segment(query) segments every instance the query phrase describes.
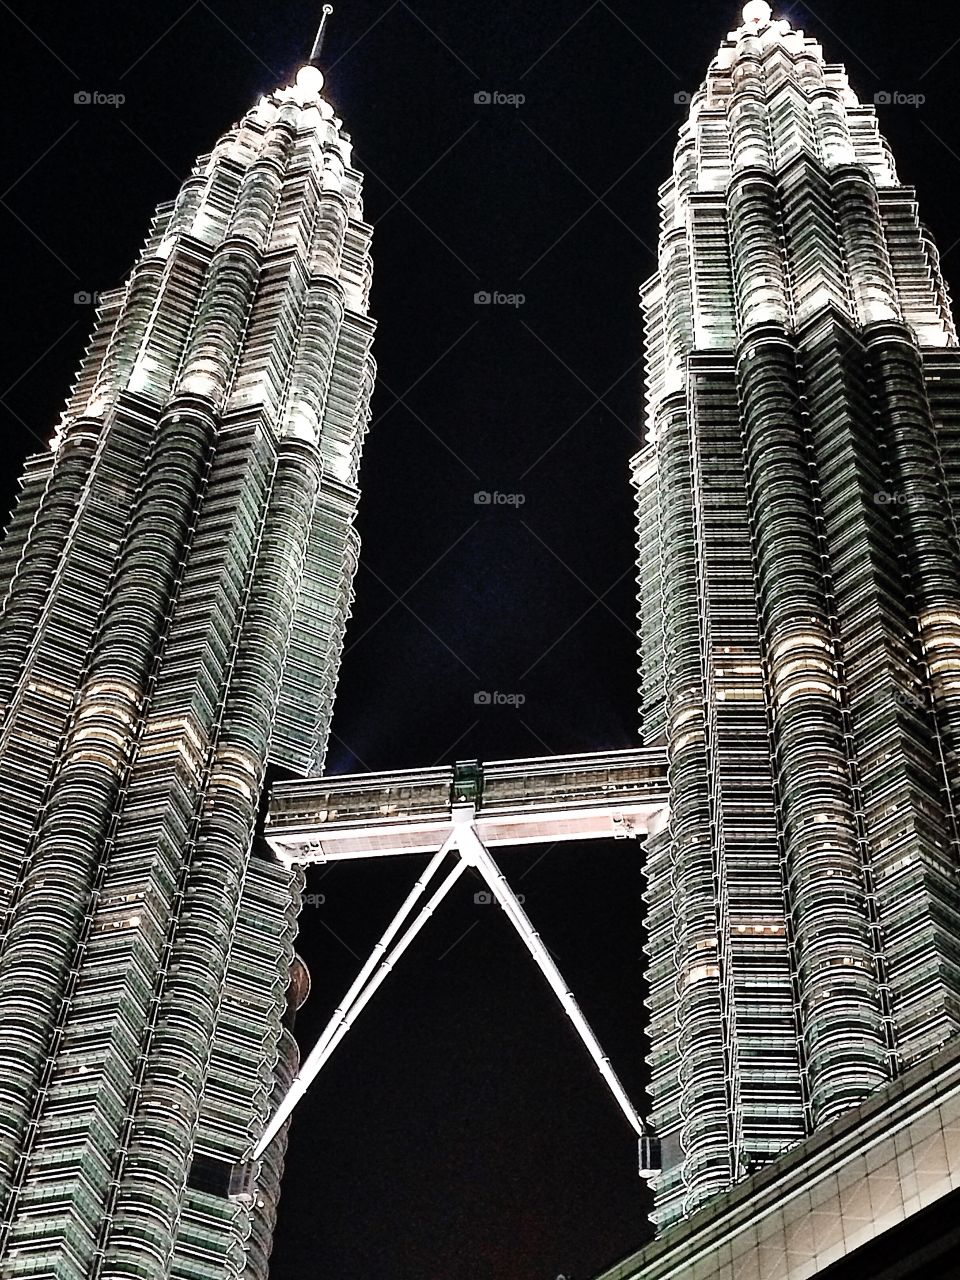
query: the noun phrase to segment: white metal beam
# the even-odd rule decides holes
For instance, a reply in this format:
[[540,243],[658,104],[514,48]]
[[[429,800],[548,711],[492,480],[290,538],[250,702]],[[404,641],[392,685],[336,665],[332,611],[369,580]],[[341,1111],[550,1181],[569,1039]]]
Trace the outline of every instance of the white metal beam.
[[603,1051],[592,1029],[544,943],[494,860],[471,824],[458,828],[460,849],[475,865],[518,933],[564,1009],[626,1118],[639,1137],[645,1136],[647,1131],[643,1121],[631,1102],[608,1057]]
[[[640,1139],[640,1175],[652,1179],[659,1173],[658,1144],[639,1114],[549,952],[477,831],[475,808],[471,805],[454,805],[452,811],[453,828],[368,959],[284,1097],[254,1151],[254,1161],[259,1159],[279,1132],[303,1096],[393,968],[467,868],[476,868],[528,949],[567,1014],[625,1117]],[[400,938],[396,940],[442,865],[447,854],[456,849],[460,855],[457,863]]]
[[[367,962],[315,1047],[303,1064],[253,1153],[256,1160],[263,1154],[366,1005],[468,866],[463,860],[458,862],[391,952],[383,955],[404,924],[449,850],[454,847],[455,833],[451,833],[451,837],[435,856],[423,877],[417,883]],[[379,970],[370,977],[381,955]]]

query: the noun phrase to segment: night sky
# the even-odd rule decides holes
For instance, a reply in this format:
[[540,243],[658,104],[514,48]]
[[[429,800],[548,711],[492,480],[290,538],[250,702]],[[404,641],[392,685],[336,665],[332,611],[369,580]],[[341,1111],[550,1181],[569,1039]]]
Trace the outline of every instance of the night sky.
[[[353,135],[375,239],[378,388],[362,479],[363,558],[342,676],[329,769],[337,773],[629,747],[636,742],[633,516],[626,464],[638,445],[642,376],[638,287],[655,269],[658,185],[668,177],[676,128],[722,37],[740,19],[737,5],[694,0],[673,3],[339,0],[327,47],[328,95]],[[463,881],[367,1010],[301,1107],[294,1125],[272,1271],[275,1280],[338,1276],[347,1280],[586,1280],[646,1239],[647,1190],[636,1176],[636,1142],[525,950],[497,909],[473,902],[477,884]],[[194,160],[265,91],[288,78],[310,47],[320,4],[213,0],[30,5],[0,1],[8,84],[0,216],[5,246],[0,509],[9,510],[23,458],[50,437],[85,344],[93,312],[73,298],[120,284],[138,254],[155,204],[173,198]],[[925,95],[923,104],[882,106],[882,125],[942,250],[948,278],[960,283],[958,98],[960,21],[946,0],[845,0],[822,10],[790,4],[777,11],[824,41],[829,61],[845,61],[859,94]],[[631,842],[503,852],[500,860],[636,1101],[642,1099],[641,848]],[[315,983],[297,1030],[310,1046],[417,875],[413,863],[341,867],[310,881],[325,901],[304,911],[300,944]],[[123,106],[74,103],[79,91],[126,95]],[[511,694],[522,706],[477,706],[479,692]],[[476,305],[479,292],[524,296],[522,304]],[[521,105],[475,102],[478,93],[526,97]],[[478,506],[477,492],[514,499]]]

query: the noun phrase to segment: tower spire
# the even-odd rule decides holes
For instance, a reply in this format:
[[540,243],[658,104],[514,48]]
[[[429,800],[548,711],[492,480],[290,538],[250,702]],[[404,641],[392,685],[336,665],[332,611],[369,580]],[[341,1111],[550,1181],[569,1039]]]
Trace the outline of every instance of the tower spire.
[[322,16],[319,28],[310,56],[309,60],[311,64],[317,65],[324,43],[328,21],[334,10],[332,4],[324,4],[322,12]]

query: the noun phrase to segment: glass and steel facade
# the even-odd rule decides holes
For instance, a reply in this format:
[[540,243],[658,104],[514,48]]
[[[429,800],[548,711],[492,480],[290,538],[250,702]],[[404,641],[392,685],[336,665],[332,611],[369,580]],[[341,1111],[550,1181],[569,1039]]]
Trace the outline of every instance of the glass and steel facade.
[[48,453],[29,459],[0,557],[0,1271],[8,1277],[173,1277],[183,1280],[265,1276],[285,1144],[273,1144],[251,1185],[231,1185],[297,1068],[291,1019],[310,982],[294,951],[302,873],[281,866],[254,832],[266,769],[271,763],[307,776],[321,772],[357,556],[357,475],[373,384],[370,243],[348,136],[321,93],[320,72],[305,67],[294,85],[267,96],[198,163],[174,202],[159,208],[144,249],[124,288],[105,296],[80,374]]
[[914,191],[901,184],[873,107],[860,104],[841,66],[826,63],[819,43],[753,3],[742,27],[725,39],[681,129],[672,176],[661,189],[659,270],[643,289],[647,360],[646,444],[632,464],[638,498],[642,738],[668,752],[671,823],[648,846],[647,887],[653,1125],[663,1139],[666,1171],[658,1183],[655,1220],[665,1227],[852,1107],[954,1036],[960,1026],[960,908],[957,810],[960,800],[960,349],[935,245],[919,221]]

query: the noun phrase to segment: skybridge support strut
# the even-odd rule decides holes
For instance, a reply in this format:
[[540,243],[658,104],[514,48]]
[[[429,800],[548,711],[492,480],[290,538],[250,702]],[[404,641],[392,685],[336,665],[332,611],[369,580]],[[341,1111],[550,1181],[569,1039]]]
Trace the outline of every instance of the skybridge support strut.
[[[467,803],[453,808],[453,827],[367,961],[283,1099],[255,1149],[253,1159],[259,1160],[364,1008],[463,873],[471,866],[476,869],[516,930],[560,1002],[620,1108],[640,1141],[640,1177],[654,1179],[661,1171],[659,1143],[642,1120],[556,964],[498,866],[477,833],[474,806]],[[459,860],[412,922],[407,924],[450,852],[456,849]]]
[[450,890],[467,869],[468,863],[460,860],[419,914],[397,945],[387,954],[389,948],[411,915],[455,843],[455,836],[452,832],[448,839],[434,857],[378,943],[311,1053],[304,1062],[255,1149],[254,1159],[259,1159],[292,1113],[299,1101],[349,1030],[355,1020]]

